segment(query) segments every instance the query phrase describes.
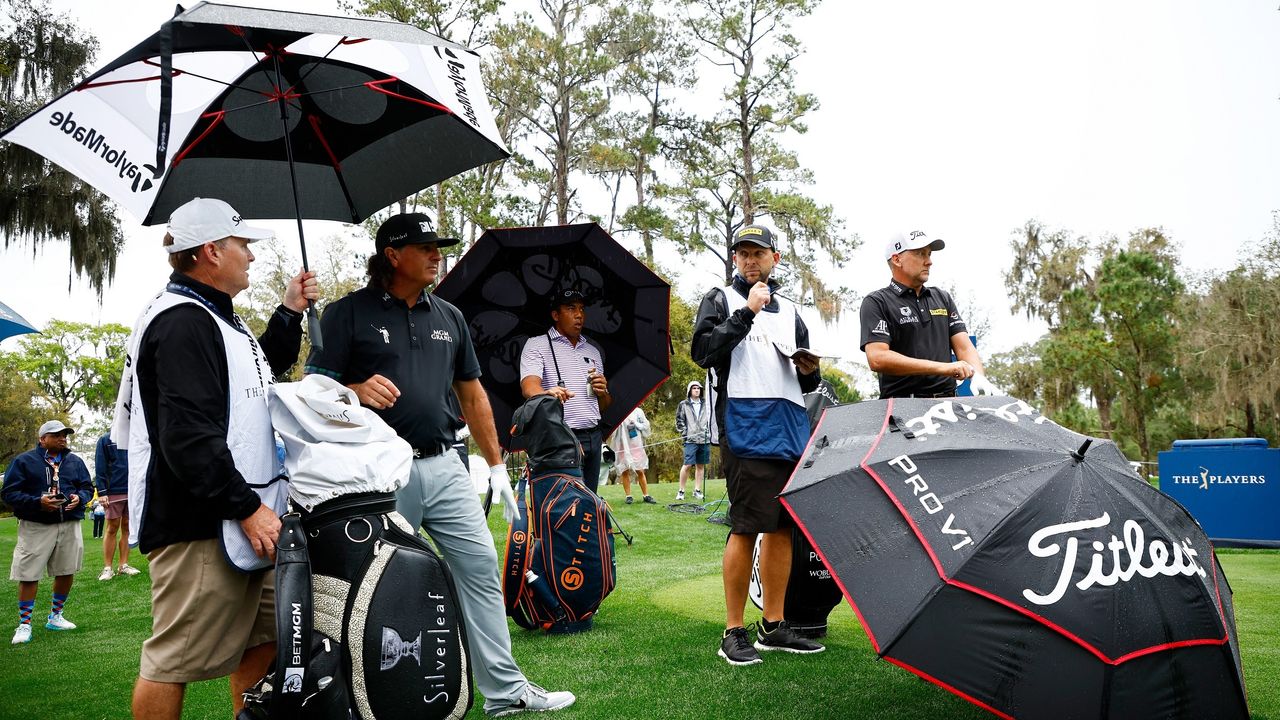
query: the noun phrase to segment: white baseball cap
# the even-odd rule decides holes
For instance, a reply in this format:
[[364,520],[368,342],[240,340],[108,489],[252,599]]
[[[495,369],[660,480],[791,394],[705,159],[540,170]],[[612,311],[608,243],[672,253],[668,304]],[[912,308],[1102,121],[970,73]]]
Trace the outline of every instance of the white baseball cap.
[[65,432],[69,434],[74,433],[74,429],[68,427],[60,421],[56,420],[51,420],[42,424],[39,429],[38,438],[48,434],[59,434]]
[[274,238],[274,231],[243,224],[241,216],[226,201],[197,197],[176,209],[171,215],[167,231],[173,238],[173,244],[165,248],[171,254],[195,248],[207,243],[230,237],[242,238],[251,242]]
[[889,259],[894,255],[906,251],[928,247],[935,251],[942,250],[946,246],[943,240],[930,237],[922,231],[916,230],[904,233],[898,233],[892,236],[885,247],[885,260]]

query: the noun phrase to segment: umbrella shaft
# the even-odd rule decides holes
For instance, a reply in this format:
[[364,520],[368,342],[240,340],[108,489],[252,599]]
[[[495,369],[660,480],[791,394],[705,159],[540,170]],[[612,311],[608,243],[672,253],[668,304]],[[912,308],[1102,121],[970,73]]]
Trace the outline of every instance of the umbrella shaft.
[[291,187],[295,211],[295,216],[298,230],[302,262],[304,271],[309,270],[299,199],[295,165],[293,155],[288,120],[288,103],[284,95],[284,86],[278,55],[274,60],[281,113],[281,120],[287,161],[290,173]]

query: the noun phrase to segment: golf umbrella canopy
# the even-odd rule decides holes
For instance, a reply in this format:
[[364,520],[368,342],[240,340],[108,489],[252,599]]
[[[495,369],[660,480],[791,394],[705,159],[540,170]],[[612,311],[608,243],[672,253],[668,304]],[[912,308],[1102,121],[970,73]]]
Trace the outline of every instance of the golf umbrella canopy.
[[954,400],[908,399],[874,401],[826,409],[807,454],[781,498],[820,553],[881,656],[1004,718],[1244,718],[1248,717],[1229,586],[1202,528],[1180,505],[1137,477],[1114,444],[1085,437],[1056,425],[1019,400],[1003,396]]
[[546,334],[552,324],[550,304],[553,293],[575,290],[585,295],[586,315],[582,334],[602,349],[612,403],[602,414],[601,429],[606,436],[670,374],[669,308],[671,287],[594,223],[560,226],[487,230],[439,284],[434,294],[456,305],[466,318],[483,374],[481,380],[489,396],[501,444],[509,447],[511,415],[524,400],[520,388],[520,359],[526,339]]
[[17,335],[40,332],[35,327],[4,303],[0,303],[0,340]]
[[356,223],[396,201],[460,172],[507,156],[485,97],[478,55],[407,24],[200,3],[163,24],[157,32],[0,136],[37,152],[80,177],[150,225],[165,223],[174,209],[196,196],[224,199],[247,218],[322,219]]

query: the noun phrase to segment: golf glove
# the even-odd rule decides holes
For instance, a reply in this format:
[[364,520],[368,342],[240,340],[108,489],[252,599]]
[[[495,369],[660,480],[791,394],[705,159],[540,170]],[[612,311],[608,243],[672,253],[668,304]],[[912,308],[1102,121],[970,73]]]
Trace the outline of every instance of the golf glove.
[[499,497],[503,508],[504,518],[509,525],[520,518],[519,511],[505,464],[501,463],[490,467],[490,484],[494,495]]
[[1003,394],[996,386],[987,379],[983,373],[975,373],[970,380],[970,388],[974,396],[985,395],[998,395]]

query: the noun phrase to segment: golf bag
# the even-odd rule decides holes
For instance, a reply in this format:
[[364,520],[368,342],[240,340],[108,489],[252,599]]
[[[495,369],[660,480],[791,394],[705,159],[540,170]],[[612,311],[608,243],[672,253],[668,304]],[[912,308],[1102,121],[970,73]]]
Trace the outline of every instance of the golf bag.
[[276,669],[247,694],[244,718],[323,720],[417,718],[462,718],[472,705],[473,694],[463,618],[449,568],[395,510],[395,496],[389,493],[363,493],[330,500],[307,514],[286,516],[277,564],[277,656]]
[[273,424],[285,444],[291,501],[298,512],[284,515],[277,552],[276,581],[277,660],[274,670],[246,694],[242,720],[393,720],[399,718],[462,718],[474,702],[463,614],[449,568],[428,543],[396,511],[395,491],[408,480],[412,451],[378,416],[360,405],[353,392],[327,377],[312,374],[301,382],[272,385],[270,400]]
[[593,615],[615,586],[614,540],[606,503],[600,497],[586,488],[574,471],[580,464],[581,451],[573,432],[564,424],[562,404],[549,396],[537,396],[518,408],[513,418],[512,442],[529,453],[529,471],[518,500],[521,517],[509,527],[503,578],[507,613],[522,627],[556,633],[582,632],[591,628]]

